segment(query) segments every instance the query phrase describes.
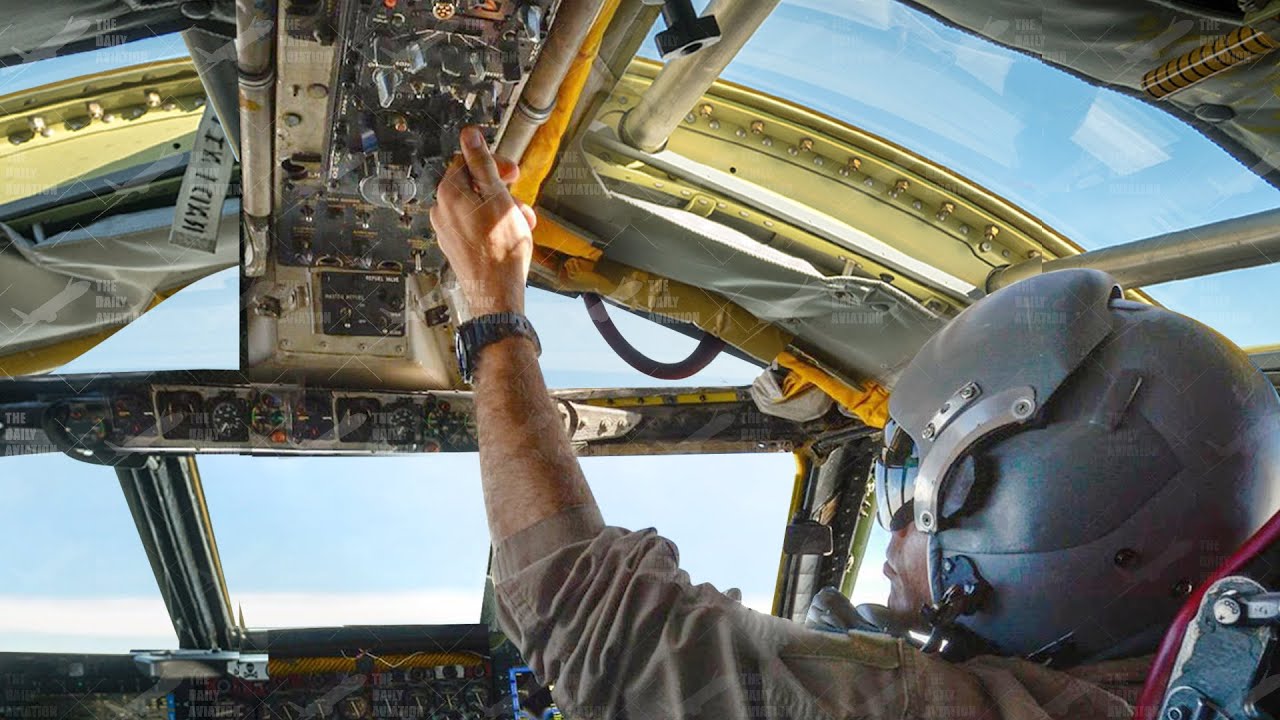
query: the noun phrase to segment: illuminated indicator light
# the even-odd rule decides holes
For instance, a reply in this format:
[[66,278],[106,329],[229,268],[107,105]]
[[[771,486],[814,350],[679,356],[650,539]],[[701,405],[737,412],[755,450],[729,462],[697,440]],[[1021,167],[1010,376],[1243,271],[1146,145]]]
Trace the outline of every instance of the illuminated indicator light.
[[284,443],[286,440],[286,433],[282,430],[276,430],[270,434],[270,438],[273,443],[280,444]]

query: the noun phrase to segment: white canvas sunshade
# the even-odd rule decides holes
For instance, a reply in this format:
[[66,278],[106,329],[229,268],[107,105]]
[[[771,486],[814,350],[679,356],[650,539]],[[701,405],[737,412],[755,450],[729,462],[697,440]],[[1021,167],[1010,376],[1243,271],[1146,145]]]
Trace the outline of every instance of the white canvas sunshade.
[[44,346],[120,327],[135,319],[149,307],[157,292],[180,287],[238,263],[240,200],[234,197],[223,202],[215,252],[209,253],[170,243],[175,208],[161,208],[114,216],[47,237],[29,238],[0,222],[0,356]]

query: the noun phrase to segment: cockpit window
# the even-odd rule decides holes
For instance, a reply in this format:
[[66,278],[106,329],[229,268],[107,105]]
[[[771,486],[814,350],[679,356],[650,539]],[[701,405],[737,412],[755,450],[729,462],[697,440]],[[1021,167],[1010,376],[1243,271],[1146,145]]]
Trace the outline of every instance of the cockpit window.
[[0,509],[0,603],[0,648],[7,650],[88,653],[119,653],[141,648],[174,648],[177,638],[121,489],[109,468],[75,462],[60,454],[3,457],[3,499]]
[[181,36],[175,33],[57,57],[42,50],[29,54],[23,63],[0,68],[0,123],[6,142],[0,145],[0,218],[11,222],[32,213],[47,215],[61,204],[71,205],[89,195],[101,197],[137,185],[140,178],[165,176],[174,159],[189,151],[201,114],[204,93],[194,69],[187,66],[150,68],[131,74],[133,68],[189,57]]
[[[1196,130],[1145,102],[1093,85],[1035,59],[958,30],[892,0],[851,3],[786,0],[779,5],[725,71],[723,79],[774,95],[876,134],[963,175],[1014,202],[1087,250],[1100,248],[1280,207],[1280,193]],[[1148,288],[1149,295],[1172,309],[1202,320],[1244,346],[1279,342],[1277,330],[1259,326],[1252,300],[1280,283],[1280,264]],[[1009,37],[1041,34],[1036,21],[992,19],[991,32]],[[641,56],[657,58],[652,39],[642,46]]]
[[[9,94],[69,79],[161,60],[188,57],[189,53],[180,34],[174,33],[128,43],[108,44],[95,50],[59,56],[40,50],[25,55],[21,63],[0,68],[0,97]],[[105,42],[110,36],[100,38]],[[0,110],[12,110],[1,106]]]
[[[198,461],[232,604],[251,627],[475,622],[479,618],[488,548],[477,455],[449,453],[434,456],[288,459],[201,454]],[[583,465],[608,521],[630,529],[653,526],[679,544],[683,566],[698,580],[740,589],[748,606],[769,612],[777,574],[777,544],[785,525],[795,461],[789,454],[586,458]],[[234,268],[192,284],[66,367],[67,372],[89,373],[168,368],[235,368],[238,360],[235,318],[239,300]],[[139,647],[174,647],[177,640],[150,639],[170,626],[141,546],[111,561],[111,582],[35,582],[49,574],[38,559],[0,571],[0,607],[76,607],[84,601],[84,624],[102,616],[92,607],[128,608],[137,626],[131,637],[78,642],[74,636],[20,634],[0,621],[0,646],[25,650],[121,651]],[[552,387],[647,387],[690,383],[656,381],[627,368],[597,335],[579,301],[531,289],[527,311],[544,338],[542,364]],[[112,471],[55,455],[5,459],[4,473],[22,477],[96,478],[103,509],[85,532],[112,523],[122,545],[139,541]],[[697,342],[657,324],[614,309],[614,320],[629,340],[665,361],[686,355]],[[17,557],[27,551],[26,536],[48,523],[44,490],[33,485],[26,505],[21,494],[0,535],[0,549]],[[709,385],[748,385],[760,370],[744,361],[722,356],[694,380]],[[53,533],[42,546],[51,557],[77,558],[96,547],[85,533]],[[191,336],[184,328],[198,317],[207,330],[177,349],[170,339]],[[47,622],[54,628],[65,619],[59,614]],[[131,600],[112,600],[127,588]]]

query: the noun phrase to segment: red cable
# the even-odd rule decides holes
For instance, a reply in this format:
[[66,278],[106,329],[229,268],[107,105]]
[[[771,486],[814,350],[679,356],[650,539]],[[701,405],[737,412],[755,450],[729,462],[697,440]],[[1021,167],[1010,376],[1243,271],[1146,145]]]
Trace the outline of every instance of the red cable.
[[1222,578],[1236,574],[1248,563],[1280,538],[1280,512],[1277,512],[1203,583],[1184,604],[1164,637],[1151,667],[1135,712],[1135,720],[1153,720],[1162,703],[1174,663],[1179,651],[1187,628],[1196,615],[1207,589]]

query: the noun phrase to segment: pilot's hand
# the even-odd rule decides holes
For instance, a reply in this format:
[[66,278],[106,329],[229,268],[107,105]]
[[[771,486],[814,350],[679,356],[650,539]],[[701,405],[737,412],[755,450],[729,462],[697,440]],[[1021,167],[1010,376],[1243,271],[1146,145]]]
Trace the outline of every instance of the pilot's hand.
[[437,202],[430,212],[431,221],[441,248],[458,278],[472,316],[501,312],[524,312],[525,287],[532,257],[532,230],[537,220],[531,208],[513,198],[507,187],[518,175],[518,168],[509,161],[494,159],[481,132],[475,126],[463,129],[461,141],[462,154],[450,164],[437,190]]

